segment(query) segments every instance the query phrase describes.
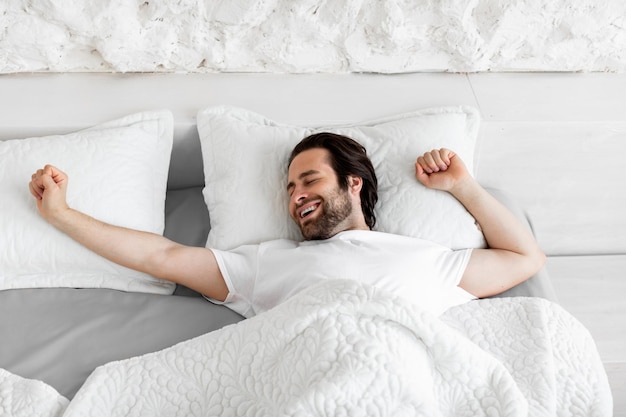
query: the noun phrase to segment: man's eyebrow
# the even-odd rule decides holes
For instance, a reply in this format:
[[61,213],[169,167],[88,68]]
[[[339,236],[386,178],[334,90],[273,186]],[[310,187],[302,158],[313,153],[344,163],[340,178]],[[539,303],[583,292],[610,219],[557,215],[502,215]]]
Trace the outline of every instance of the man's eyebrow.
[[[298,179],[302,179],[308,176],[318,174],[320,173],[320,171],[314,170],[309,170],[302,173],[298,176]],[[292,181],[287,184],[287,190],[295,186],[295,183]]]

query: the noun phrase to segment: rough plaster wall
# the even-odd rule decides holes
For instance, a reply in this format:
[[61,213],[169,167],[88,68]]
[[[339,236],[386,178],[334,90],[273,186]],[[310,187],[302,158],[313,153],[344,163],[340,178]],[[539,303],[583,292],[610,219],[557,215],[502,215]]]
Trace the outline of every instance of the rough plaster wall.
[[0,9],[0,72],[63,71],[174,71],[197,72],[230,71],[279,72],[382,72],[447,71],[460,72],[538,70],[543,71],[626,71],[626,2],[622,0],[468,0],[301,0],[3,0]]

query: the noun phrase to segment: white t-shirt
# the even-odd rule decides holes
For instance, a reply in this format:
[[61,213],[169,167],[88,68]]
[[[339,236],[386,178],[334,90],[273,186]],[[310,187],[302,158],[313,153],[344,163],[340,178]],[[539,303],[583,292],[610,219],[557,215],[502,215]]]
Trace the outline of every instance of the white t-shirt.
[[283,239],[266,242],[258,245],[246,245],[231,251],[213,250],[221,271],[229,290],[229,294],[223,304],[247,318],[272,308],[297,293],[323,280],[330,279],[348,279],[370,284],[406,298],[439,316],[449,308],[476,298],[458,286],[471,254],[471,249],[456,251],[426,240],[372,231],[356,230],[342,232],[326,240],[299,242]]

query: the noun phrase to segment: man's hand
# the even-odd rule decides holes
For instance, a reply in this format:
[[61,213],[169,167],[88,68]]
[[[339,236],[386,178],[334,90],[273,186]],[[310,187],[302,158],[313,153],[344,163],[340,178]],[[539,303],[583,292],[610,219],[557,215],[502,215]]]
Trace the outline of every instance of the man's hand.
[[538,271],[545,264],[545,256],[537,244],[532,233],[519,222],[516,217],[480,186],[471,176],[461,159],[449,149],[439,149],[426,153],[418,158],[416,164],[416,179],[428,188],[447,191],[457,199],[479,223],[490,249],[474,249],[463,275],[459,286],[477,297],[485,297],[500,293],[527,279]]
[[56,167],[47,164],[43,169],[37,170],[32,176],[29,185],[30,191],[37,201],[37,206],[40,213],[47,221],[50,221],[61,212],[68,208],[66,200],[66,194],[68,182],[68,176]]
[[443,148],[430,151],[419,157],[415,163],[416,171],[416,179],[425,186],[429,188],[452,192],[455,187],[464,182],[471,177],[463,161],[453,151]]

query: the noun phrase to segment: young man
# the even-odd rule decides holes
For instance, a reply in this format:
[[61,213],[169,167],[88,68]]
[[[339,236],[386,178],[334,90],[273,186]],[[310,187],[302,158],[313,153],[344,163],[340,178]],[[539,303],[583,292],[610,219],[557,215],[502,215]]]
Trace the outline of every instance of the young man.
[[458,156],[448,149],[433,150],[419,157],[415,165],[417,180],[427,187],[449,192],[463,204],[479,223],[490,249],[452,250],[424,240],[371,231],[375,223],[374,206],[377,200],[377,183],[375,173],[364,148],[350,138],[328,133],[320,133],[304,139],[294,150],[290,159],[287,189],[289,196],[289,211],[306,241],[296,242],[283,239],[226,251],[180,245],[161,236],[106,224],[68,207],[65,196],[69,177],[55,167],[47,166],[33,174],[29,187],[42,216],[54,226],[91,250],[114,262],[194,289],[213,301],[224,304],[248,318],[273,307],[307,287],[325,279],[353,279],[368,283],[407,298],[436,314],[441,314],[448,308],[478,297],[490,296],[505,291],[530,277],[544,265],[545,258],[532,235],[512,214],[484,190],[471,176]]

